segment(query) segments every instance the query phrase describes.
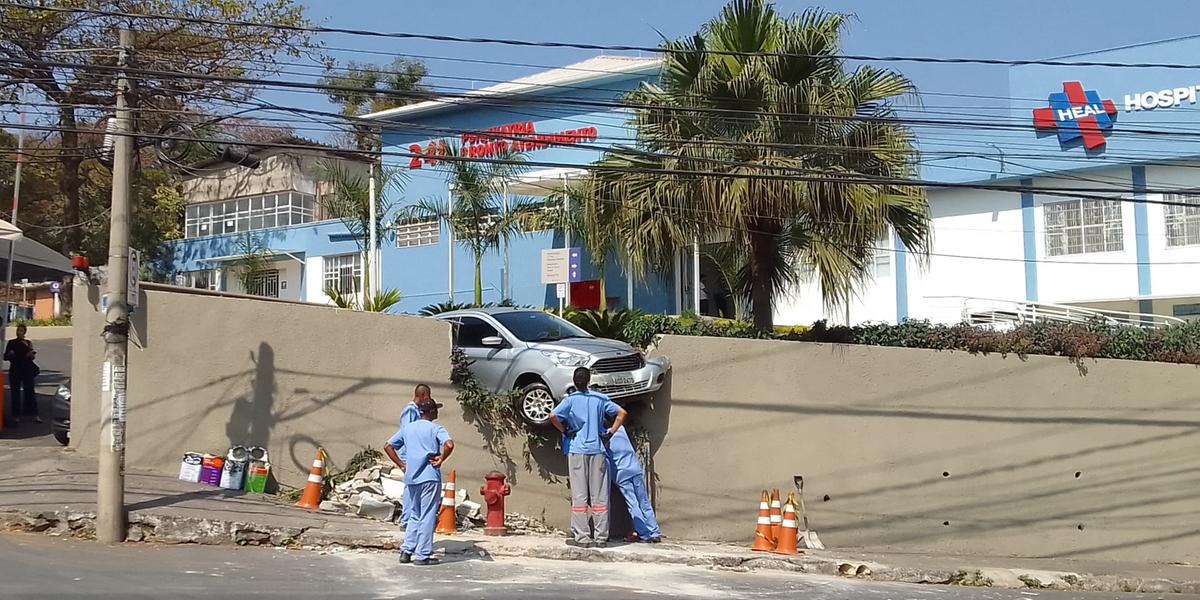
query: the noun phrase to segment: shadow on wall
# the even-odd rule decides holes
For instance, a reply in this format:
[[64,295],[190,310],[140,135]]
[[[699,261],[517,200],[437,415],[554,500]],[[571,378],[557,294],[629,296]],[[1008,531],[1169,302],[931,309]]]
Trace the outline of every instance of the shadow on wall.
[[270,448],[270,431],[275,422],[273,407],[277,391],[275,376],[275,361],[273,348],[267,342],[261,342],[257,354],[251,350],[249,358],[254,367],[254,376],[250,386],[249,396],[244,395],[235,399],[230,418],[226,426],[226,431],[230,446],[239,445],[250,445]]

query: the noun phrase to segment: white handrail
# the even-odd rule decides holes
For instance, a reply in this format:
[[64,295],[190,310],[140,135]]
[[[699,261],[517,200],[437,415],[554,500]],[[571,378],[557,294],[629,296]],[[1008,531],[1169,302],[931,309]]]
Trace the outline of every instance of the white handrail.
[[1186,323],[1183,319],[1160,315],[1087,308],[1076,306],[1047,303],[967,297],[963,299],[962,317],[965,323],[995,327],[1019,325],[1042,322],[1075,323],[1081,324],[1100,321],[1113,326],[1136,326],[1146,328],[1157,328]]

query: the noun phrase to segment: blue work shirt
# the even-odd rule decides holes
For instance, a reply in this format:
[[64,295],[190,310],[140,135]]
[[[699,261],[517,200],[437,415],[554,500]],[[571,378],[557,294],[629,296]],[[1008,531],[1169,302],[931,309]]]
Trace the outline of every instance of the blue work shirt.
[[388,445],[400,453],[407,466],[404,477],[404,484],[413,484],[442,481],[440,469],[429,465],[430,456],[440,453],[443,444],[451,438],[445,428],[429,420],[421,419],[401,427],[388,441]]
[[622,425],[611,437],[605,452],[609,463],[609,472],[613,480],[618,483],[634,478],[644,477],[644,472],[634,448],[623,426]]
[[605,417],[614,417],[621,408],[604,394],[590,390],[583,392],[576,392],[569,395],[554,409],[553,413],[574,435],[568,436],[566,450],[568,454],[596,455],[604,452],[600,433],[605,429],[604,424]]
[[416,421],[420,419],[420,412],[416,405],[415,401],[414,401],[407,404],[401,412],[399,420],[399,427],[402,428],[407,424]]

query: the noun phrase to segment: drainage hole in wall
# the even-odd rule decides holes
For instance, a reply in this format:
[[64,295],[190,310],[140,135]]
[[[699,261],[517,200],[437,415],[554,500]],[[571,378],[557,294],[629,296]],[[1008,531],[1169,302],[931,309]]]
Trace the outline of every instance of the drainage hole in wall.
[[1082,523],[1077,526],[1077,530],[1082,531],[1083,531],[1085,527]]
[[951,474],[947,471],[945,471],[941,474],[944,478],[948,478],[950,475]]
[[826,502],[827,502],[831,500],[831,496],[827,494],[823,496],[823,501]]
[[1081,471],[1076,471],[1074,475],[1075,478],[1077,479],[1081,477]]
[[949,526],[951,522],[947,521],[942,522],[943,526]]

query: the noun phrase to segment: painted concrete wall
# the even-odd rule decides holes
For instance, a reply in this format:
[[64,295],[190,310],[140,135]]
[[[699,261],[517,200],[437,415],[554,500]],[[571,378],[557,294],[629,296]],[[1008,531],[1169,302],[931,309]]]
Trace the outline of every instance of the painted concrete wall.
[[1193,458],[1200,449],[1200,369],[1189,366],[1106,360],[1085,362],[1082,370],[1063,358],[982,356],[923,350],[667,336],[658,348],[674,365],[671,387],[642,419],[656,435],[654,459],[664,531],[676,537],[750,540],[758,494],[764,487],[790,488],[792,474],[803,474],[810,522],[829,548],[866,547],[913,551],[1193,562],[1200,557],[1200,504]]
[[[804,474],[811,522],[829,547],[1189,562],[1200,560],[1200,503],[1193,461],[1200,449],[1200,369],[1190,366],[1103,360],[1077,366],[1062,358],[981,356],[921,350],[667,336],[656,351],[673,358],[671,383],[651,401],[633,406],[634,420],[650,430],[660,519],[670,537],[750,541],[759,491],[765,487],[789,488],[792,474]],[[433,319],[350,312],[319,306],[148,289],[134,318],[135,341],[130,354],[128,467],[175,473],[182,451],[222,452],[231,444],[267,444],[280,481],[300,485],[318,445],[329,449],[335,465],[366,444],[378,448],[392,431],[414,384],[426,381],[446,404],[441,420],[459,445],[451,462],[468,490],[490,469],[506,471],[515,490],[508,503],[513,510],[565,524],[569,513],[563,455],[554,448],[537,448],[526,458],[523,438],[492,436],[460,412],[448,383],[449,332]],[[97,289],[75,289],[73,446],[84,455],[95,454],[101,346]]]

